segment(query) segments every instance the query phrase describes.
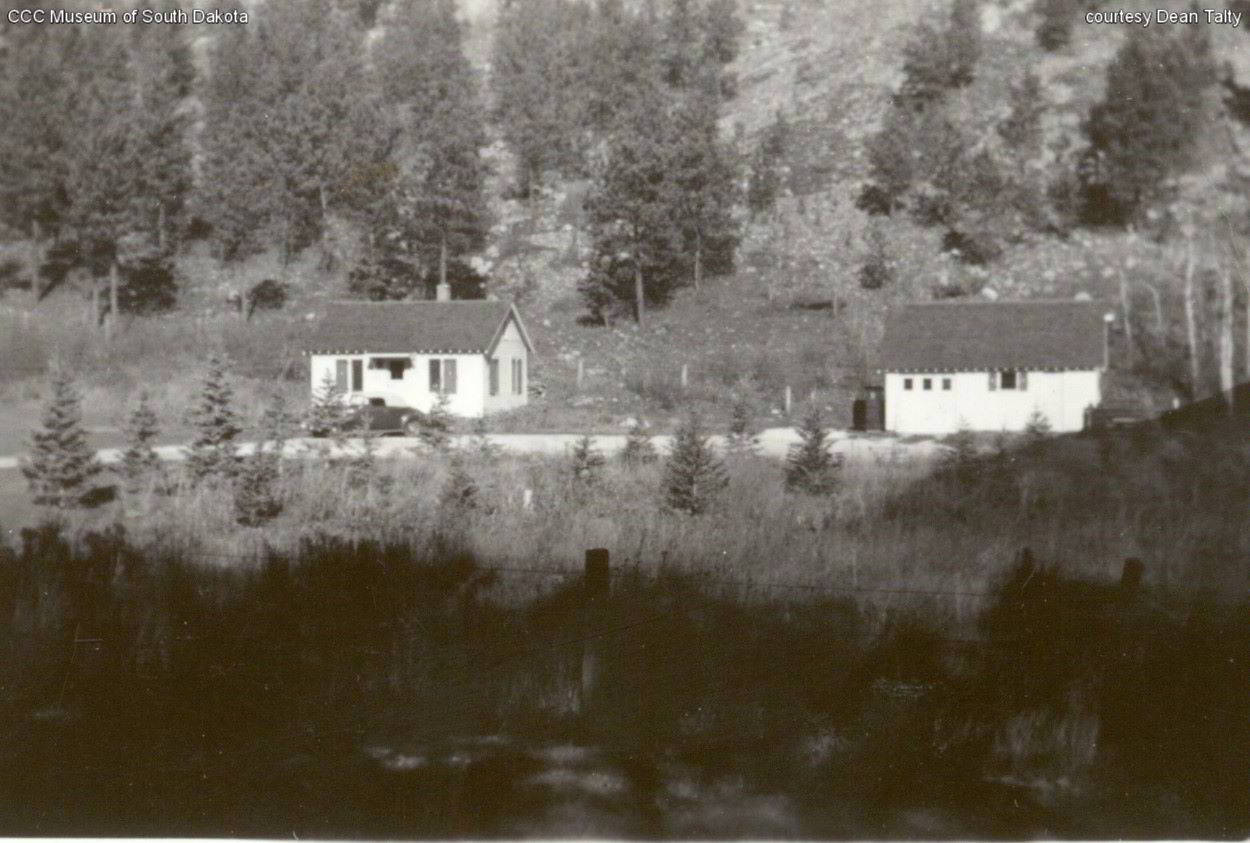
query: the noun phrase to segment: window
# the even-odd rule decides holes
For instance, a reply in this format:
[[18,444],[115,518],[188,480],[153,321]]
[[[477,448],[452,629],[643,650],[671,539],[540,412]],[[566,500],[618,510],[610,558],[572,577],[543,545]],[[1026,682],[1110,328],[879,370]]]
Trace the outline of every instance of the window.
[[952,387],[952,378],[942,378],[942,391],[950,391]]
[[524,394],[524,359],[514,359],[512,362],[512,389],[513,395],[519,396]]
[[488,363],[489,389],[489,395],[496,396],[499,394],[499,359],[490,359]]
[[932,391],[932,379],[928,378],[924,378],[922,382],[923,390],[928,391]]
[[429,361],[429,391],[436,393],[455,394],[457,389],[456,359],[442,359],[434,358]]
[[407,358],[371,358],[369,362],[369,368],[375,370],[385,370],[389,371],[391,380],[403,380],[405,371],[411,366],[411,361]]
[[1017,383],[1017,373],[1013,370],[1006,370],[999,373],[1000,388],[1004,390],[1015,390],[1018,388]]
[[903,390],[912,390],[913,386],[913,379],[909,378],[905,378],[903,381]]

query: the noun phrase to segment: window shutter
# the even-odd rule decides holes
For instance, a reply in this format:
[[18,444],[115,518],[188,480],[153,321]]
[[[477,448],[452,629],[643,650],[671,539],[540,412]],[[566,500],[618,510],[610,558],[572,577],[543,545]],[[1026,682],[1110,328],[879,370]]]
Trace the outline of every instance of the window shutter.
[[348,391],[348,361],[344,359],[335,360],[335,387],[338,392],[345,393]]
[[441,361],[436,358],[429,360],[429,391],[433,393],[441,392]]
[[989,387],[988,387],[990,391],[994,391],[998,388],[997,376],[997,372],[991,371],[988,376],[989,378]]
[[453,359],[444,360],[444,385],[445,389],[448,394],[455,394],[457,390],[457,372],[456,365],[457,361]]
[[1027,372],[1023,370],[1020,370],[1017,375],[1018,381],[1018,390],[1026,390],[1028,385]]
[[489,389],[489,395],[496,396],[499,392],[499,359],[492,359],[488,361]]

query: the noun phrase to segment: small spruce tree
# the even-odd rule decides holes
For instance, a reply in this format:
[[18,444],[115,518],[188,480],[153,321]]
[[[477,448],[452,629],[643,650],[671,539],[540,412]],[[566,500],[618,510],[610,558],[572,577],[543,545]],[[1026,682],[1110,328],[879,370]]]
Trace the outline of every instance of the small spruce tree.
[[677,429],[672,447],[666,463],[664,490],[666,504],[672,509],[695,515],[706,512],[717,494],[724,489],[728,482],[723,466],[711,446],[699,416],[692,412]]
[[253,452],[240,460],[235,478],[234,499],[237,523],[252,527],[261,526],[279,515],[284,507],[279,484],[281,473],[281,457],[291,426],[291,419],[280,396],[276,397],[261,419],[259,439]]
[[840,455],[835,455],[831,450],[828,431],[824,426],[819,410],[813,408],[804,418],[798,431],[801,441],[791,447],[786,459],[786,490],[816,495],[830,493],[836,488],[841,461]]
[[600,451],[596,448],[592,439],[589,435],[584,435],[575,442],[571,455],[571,469],[573,480],[578,483],[593,484],[598,480],[606,461]]
[[469,442],[469,450],[480,458],[486,460],[496,459],[500,452],[500,446],[490,440],[489,435],[489,428],[485,417],[478,417],[473,424],[473,435]]
[[759,438],[755,430],[749,403],[744,400],[739,400],[733,405],[728,433],[726,439],[726,447],[729,454],[736,456],[748,456],[756,454],[759,448]]
[[1024,431],[1027,444],[1036,446],[1049,437],[1052,431],[1052,427],[1048,418],[1041,410],[1034,410],[1027,420]]
[[340,400],[342,393],[333,375],[327,371],[314,393],[313,399],[304,416],[304,427],[314,436],[326,435],[335,431],[343,416],[343,406]]
[[161,464],[152,444],[159,434],[157,417],[151,408],[149,394],[145,390],[140,392],[137,402],[125,425],[126,446],[122,453],[119,462],[112,468],[122,480],[127,492],[137,494],[151,483],[160,481]]
[[975,481],[978,471],[978,453],[975,436],[965,422],[961,421],[959,428],[954,434],[947,438],[946,443],[951,448],[943,456],[943,464],[961,484],[968,484]]
[[231,479],[237,466],[238,458],[234,441],[241,430],[231,403],[234,395],[226,377],[224,358],[215,354],[210,358],[208,370],[201,393],[190,413],[190,420],[196,432],[193,442],[186,450],[187,475],[196,483],[214,478]]
[[95,481],[102,469],[88,443],[82,424],[80,397],[67,370],[58,367],[52,376],[50,396],[44,410],[41,429],[33,434],[31,451],[22,464],[21,471],[27,480],[34,504],[63,510],[87,507],[98,490]]
[[450,449],[451,439],[452,418],[448,408],[450,399],[446,393],[440,393],[436,401],[424,418],[423,424],[418,436],[421,442],[429,449],[441,452]]
[[651,436],[645,428],[640,418],[632,424],[627,435],[626,441],[620,455],[622,462],[628,466],[635,466],[653,463],[659,459]]

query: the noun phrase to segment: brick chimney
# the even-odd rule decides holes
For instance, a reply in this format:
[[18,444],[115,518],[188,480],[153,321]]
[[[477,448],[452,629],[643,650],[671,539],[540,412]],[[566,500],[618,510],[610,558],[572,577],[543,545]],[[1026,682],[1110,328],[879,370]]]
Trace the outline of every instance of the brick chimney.
[[451,296],[450,285],[446,283],[440,283],[436,285],[435,292],[435,301],[451,301]]

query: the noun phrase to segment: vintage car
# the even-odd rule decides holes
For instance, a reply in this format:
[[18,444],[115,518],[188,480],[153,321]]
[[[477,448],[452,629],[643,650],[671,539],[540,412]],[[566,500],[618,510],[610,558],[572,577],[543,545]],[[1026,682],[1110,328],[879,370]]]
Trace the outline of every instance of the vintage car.
[[399,404],[391,397],[378,394],[360,393],[351,393],[341,397],[337,402],[341,408],[334,421],[323,427],[306,421],[305,426],[311,436],[324,436],[336,432],[367,431],[376,434],[404,434],[414,436],[418,434],[424,425],[425,417],[419,410]]

